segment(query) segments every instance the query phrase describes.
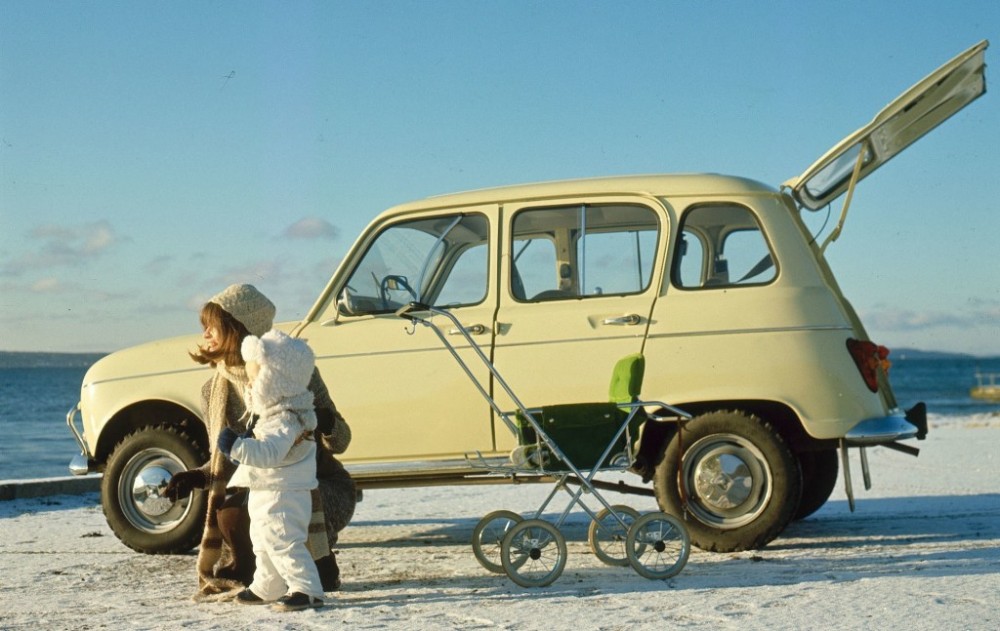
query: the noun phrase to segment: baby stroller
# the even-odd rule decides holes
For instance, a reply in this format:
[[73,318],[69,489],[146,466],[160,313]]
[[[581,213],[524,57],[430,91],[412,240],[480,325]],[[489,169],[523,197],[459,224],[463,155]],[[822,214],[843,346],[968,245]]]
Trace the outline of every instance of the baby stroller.
[[[645,363],[641,354],[630,355],[617,362],[612,377],[609,402],[566,404],[526,408],[455,316],[447,310],[412,302],[395,313],[400,317],[432,329],[484,398],[518,439],[518,446],[510,453],[510,463],[502,466],[490,463],[479,454],[466,455],[472,464],[520,482],[555,482],[552,491],[529,519],[509,510],[493,511],[481,519],[473,531],[473,551],[480,564],[490,572],[503,573],[523,587],[548,586],[560,576],[565,566],[567,553],[565,538],[559,530],[572,510],[578,504],[592,520],[588,530],[588,543],[597,558],[607,565],[629,566],[648,579],[666,579],[678,574],[687,562],[690,550],[689,535],[681,520],[660,511],[641,515],[629,506],[608,504],[597,488],[614,489],[614,485],[594,480],[600,471],[626,471],[633,463],[633,452],[643,423],[680,422],[691,418],[688,413],[659,401],[637,401]],[[438,326],[430,318],[438,314],[453,323],[518,409],[512,412],[501,410]],[[571,498],[554,525],[540,517],[561,489]],[[584,494],[592,496],[603,507],[596,513],[583,500]],[[667,411],[671,416],[652,416],[646,411],[650,408]]]

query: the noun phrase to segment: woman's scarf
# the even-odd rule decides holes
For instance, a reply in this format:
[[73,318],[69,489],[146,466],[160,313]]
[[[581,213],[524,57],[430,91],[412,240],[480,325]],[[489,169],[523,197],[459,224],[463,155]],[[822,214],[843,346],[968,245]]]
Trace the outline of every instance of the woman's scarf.
[[[207,399],[206,420],[210,456],[207,464],[208,498],[206,519],[197,561],[198,581],[198,596],[209,596],[242,589],[243,585],[237,581],[214,576],[217,565],[229,563],[232,552],[224,543],[217,519],[217,513],[226,498],[226,487],[229,479],[234,471],[234,467],[216,447],[216,440],[223,428],[229,426],[228,412],[231,384],[241,400],[247,377],[244,367],[229,367],[220,362],[211,381]],[[234,419],[234,431],[244,431],[238,424],[244,419]]]

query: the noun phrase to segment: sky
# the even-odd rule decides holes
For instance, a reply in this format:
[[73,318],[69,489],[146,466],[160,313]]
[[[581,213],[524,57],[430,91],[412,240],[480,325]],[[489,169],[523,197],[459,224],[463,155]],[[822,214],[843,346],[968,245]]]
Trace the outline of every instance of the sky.
[[[1000,4],[994,1],[816,2],[465,1],[383,2],[102,2],[0,0],[0,351],[106,352],[164,337],[200,332],[197,312],[206,300],[232,282],[253,282],[278,305],[278,320],[301,319],[365,225],[387,207],[436,194],[524,182],[636,173],[713,172],[744,176],[775,186],[800,173],[837,141],[871,120],[884,105],[949,59],[985,38],[1000,43]],[[1000,356],[1000,100],[989,92],[858,185],[842,236],[826,252],[839,283],[875,341],[893,346]],[[997,44],[986,52],[988,66],[998,53]]]

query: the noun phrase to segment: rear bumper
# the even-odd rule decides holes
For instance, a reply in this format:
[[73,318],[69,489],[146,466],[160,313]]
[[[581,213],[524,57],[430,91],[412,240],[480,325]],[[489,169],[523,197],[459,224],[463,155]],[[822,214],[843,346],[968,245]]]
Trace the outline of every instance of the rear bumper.
[[865,446],[892,443],[896,441],[913,438],[924,439],[927,433],[926,407],[923,403],[919,403],[905,413],[867,419],[854,426],[845,436],[847,446]]

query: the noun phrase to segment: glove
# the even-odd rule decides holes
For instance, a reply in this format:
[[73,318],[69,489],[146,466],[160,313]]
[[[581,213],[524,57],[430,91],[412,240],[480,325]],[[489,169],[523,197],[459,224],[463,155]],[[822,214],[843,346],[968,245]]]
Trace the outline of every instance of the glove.
[[318,407],[314,409],[317,419],[317,429],[319,433],[328,435],[333,433],[336,422],[336,418],[332,409],[327,407]]
[[188,497],[195,488],[204,489],[207,485],[207,476],[203,471],[196,469],[179,472],[172,476],[164,491],[164,495],[173,502]]
[[230,455],[231,451],[236,440],[240,437],[235,431],[228,427],[225,427],[220,433],[217,440],[217,449],[231,461],[238,464]]

